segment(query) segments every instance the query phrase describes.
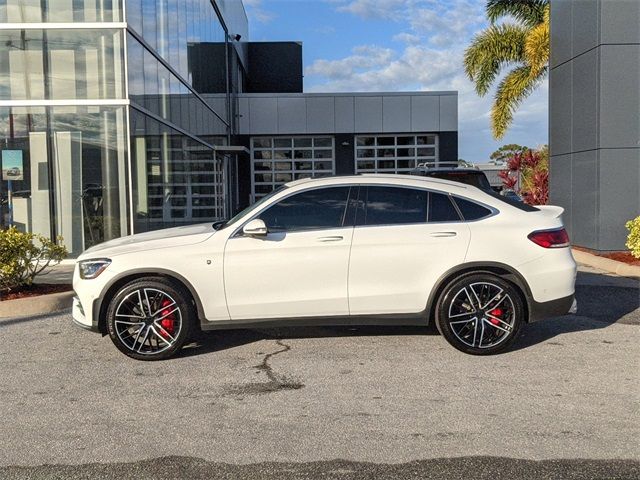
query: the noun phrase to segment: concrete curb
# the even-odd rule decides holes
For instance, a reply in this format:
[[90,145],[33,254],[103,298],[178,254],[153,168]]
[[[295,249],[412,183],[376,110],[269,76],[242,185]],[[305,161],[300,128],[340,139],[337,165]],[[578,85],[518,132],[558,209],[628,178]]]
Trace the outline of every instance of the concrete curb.
[[621,276],[640,279],[640,266],[634,266],[621,262],[591,254],[580,250],[572,249],[573,256],[576,262],[615,274]]
[[4,301],[0,302],[0,319],[6,318],[43,315],[69,309],[72,305],[73,291],[69,291],[50,294]]

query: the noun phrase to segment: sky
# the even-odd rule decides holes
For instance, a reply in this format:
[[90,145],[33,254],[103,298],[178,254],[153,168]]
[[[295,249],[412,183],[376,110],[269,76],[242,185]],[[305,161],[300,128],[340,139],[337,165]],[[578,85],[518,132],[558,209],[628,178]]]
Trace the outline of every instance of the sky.
[[492,152],[502,145],[512,143],[534,147],[548,143],[548,85],[546,81],[520,106],[510,129],[502,140],[496,142],[491,136],[489,115],[493,92],[482,98],[476,94],[463,69],[463,54],[474,35],[488,25],[484,15],[485,0],[244,0],[250,27],[250,41],[294,40],[303,42],[304,92],[369,92],[392,91],[458,90],[459,157],[472,162],[486,162]]

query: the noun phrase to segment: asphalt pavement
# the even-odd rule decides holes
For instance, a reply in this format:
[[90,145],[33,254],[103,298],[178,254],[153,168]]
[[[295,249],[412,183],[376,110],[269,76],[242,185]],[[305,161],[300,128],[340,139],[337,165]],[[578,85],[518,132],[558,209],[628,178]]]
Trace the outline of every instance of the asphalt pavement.
[[161,362],[138,362],[119,353],[108,339],[73,326],[69,314],[0,320],[0,406],[0,478],[492,478],[640,478],[640,352],[640,283],[583,267],[577,282],[578,314],[527,325],[511,352],[491,357],[466,356],[451,347],[431,328],[363,327],[272,329],[203,333],[175,359]]

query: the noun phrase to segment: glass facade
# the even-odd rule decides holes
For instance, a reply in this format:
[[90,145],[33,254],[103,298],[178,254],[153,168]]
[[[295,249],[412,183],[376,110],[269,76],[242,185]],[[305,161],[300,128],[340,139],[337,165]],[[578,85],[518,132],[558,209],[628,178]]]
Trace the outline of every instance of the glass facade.
[[[0,158],[22,159],[22,174],[12,181],[0,180],[0,229],[9,225],[54,237],[60,235],[72,256],[95,244],[127,234],[176,225],[217,220],[228,216],[228,178],[236,178],[237,172],[229,157],[216,150],[230,142],[231,91],[238,93],[238,63],[236,49],[231,46],[222,20],[210,0],[125,0],[104,0],[0,0],[0,69]],[[13,29],[11,24],[34,24],[32,28]],[[233,80],[229,73],[228,64],[234,64]],[[202,94],[216,94],[205,102]]]
[[437,165],[438,159],[438,135],[379,135],[375,136],[355,136],[355,173],[407,173],[421,163],[427,163]]

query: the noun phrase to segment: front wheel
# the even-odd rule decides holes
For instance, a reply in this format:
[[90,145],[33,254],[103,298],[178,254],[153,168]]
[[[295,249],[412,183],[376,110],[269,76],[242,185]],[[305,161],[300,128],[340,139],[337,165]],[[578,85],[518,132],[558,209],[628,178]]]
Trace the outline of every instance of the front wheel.
[[487,273],[477,273],[468,275],[449,284],[441,294],[436,309],[436,324],[439,331],[449,343],[457,349],[469,354],[480,355],[494,354],[505,350],[513,343],[524,320],[525,311],[521,295],[511,283],[495,275]]
[[130,357],[141,360],[159,360],[168,358],[177,352],[185,343],[189,337],[195,317],[189,295],[183,288],[171,281],[160,277],[150,277],[132,281],[119,290],[111,301],[107,310],[107,325],[110,338],[119,350]]

